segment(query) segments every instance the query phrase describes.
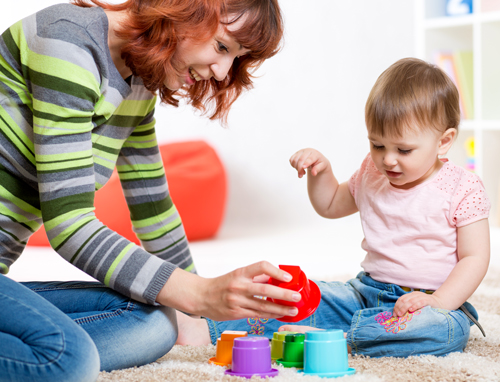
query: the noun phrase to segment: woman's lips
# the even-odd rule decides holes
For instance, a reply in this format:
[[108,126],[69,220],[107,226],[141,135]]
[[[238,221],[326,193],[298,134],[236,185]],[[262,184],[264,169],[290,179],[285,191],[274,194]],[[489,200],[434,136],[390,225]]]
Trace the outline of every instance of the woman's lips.
[[386,170],[386,172],[387,176],[393,178],[397,178],[403,174],[401,172],[397,172],[389,171]]

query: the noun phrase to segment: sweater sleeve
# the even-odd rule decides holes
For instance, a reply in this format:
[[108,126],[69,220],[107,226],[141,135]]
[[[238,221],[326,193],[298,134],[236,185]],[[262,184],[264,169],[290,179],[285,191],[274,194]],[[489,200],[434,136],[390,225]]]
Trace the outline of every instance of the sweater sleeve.
[[187,271],[196,272],[180,216],[170,196],[162,160],[160,154],[155,131],[154,111],[151,111],[129,137],[122,147],[117,163],[117,169],[128,206],[134,230],[146,250],[160,258],[182,268]]
[[[96,150],[94,146],[112,147],[94,140],[100,137],[92,133],[97,124],[110,118],[116,107],[108,102],[102,90],[103,84],[99,69],[91,57],[75,62],[37,53],[26,46],[23,38],[19,38],[25,78],[29,79],[31,90],[33,114],[33,131],[34,151],[42,217],[51,246],[66,260],[111,288],[138,301],[155,304],[157,295],[177,266],[150,253],[121,236],[101,223],[94,214],[94,192],[100,185],[100,177],[96,170],[100,162],[106,162],[107,158]],[[83,47],[86,42],[86,34],[80,40]],[[118,153],[108,151],[109,155],[117,157]],[[22,27],[18,26],[17,33],[23,33]],[[138,173],[149,170],[140,167]],[[92,45],[94,41],[88,40],[88,46]],[[183,251],[190,258],[187,248]],[[140,224],[144,224],[143,219],[139,219]]]

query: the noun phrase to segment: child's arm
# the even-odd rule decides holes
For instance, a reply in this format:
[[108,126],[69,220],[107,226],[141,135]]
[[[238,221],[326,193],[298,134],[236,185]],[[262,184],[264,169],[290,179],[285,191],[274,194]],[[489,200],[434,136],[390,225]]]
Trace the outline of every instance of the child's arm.
[[450,310],[454,310],[458,308],[472,295],[479,285],[487,272],[490,256],[490,244],[488,219],[483,219],[457,229],[457,251],[459,261],[445,281],[438,290],[431,295],[420,292],[415,292],[409,293],[399,298],[394,308],[394,316],[401,316],[409,312],[413,312],[425,306]]
[[307,148],[297,151],[290,159],[290,163],[298,172],[299,179],[305,174],[305,169],[308,169],[308,192],[311,203],[317,213],[321,216],[328,218],[338,218],[350,215],[358,211],[354,199],[349,190],[348,183],[346,182],[339,184],[332,171],[331,165],[326,157],[316,150]]

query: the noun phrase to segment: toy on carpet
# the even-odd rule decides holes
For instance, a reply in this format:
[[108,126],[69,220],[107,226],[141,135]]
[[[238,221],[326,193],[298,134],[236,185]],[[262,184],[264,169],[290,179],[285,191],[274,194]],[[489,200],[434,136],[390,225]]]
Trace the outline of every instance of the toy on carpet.
[[348,368],[348,357],[346,340],[342,330],[327,330],[309,331],[305,333],[304,348],[304,369],[299,371],[305,374],[329,378],[333,378],[348,375],[355,374],[355,368]]
[[293,334],[287,334],[283,343],[283,357],[277,360],[276,363],[288,368],[294,367],[298,369],[302,369],[304,364],[304,345],[305,335],[301,333],[297,333]]
[[285,331],[280,331],[282,332],[277,332],[273,333],[273,337],[271,340],[271,358],[272,362],[274,362],[278,359],[282,358],[283,356],[283,341],[285,340],[285,336],[288,334],[294,334],[297,332]]
[[321,292],[317,285],[311,280],[309,280],[299,266],[287,265],[279,265],[279,268],[287,272],[292,276],[292,280],[288,282],[284,282],[271,278],[268,283],[279,287],[295,291],[300,293],[302,297],[300,301],[296,302],[292,302],[276,299],[269,298],[269,301],[279,304],[289,306],[294,306],[298,308],[298,314],[295,316],[285,316],[276,319],[283,322],[298,322],[312,315],[316,310],[321,300]]
[[273,377],[278,375],[278,370],[271,367],[271,354],[269,340],[265,337],[250,336],[244,337],[235,338],[234,341],[232,359],[232,367],[230,370],[226,370],[225,373],[229,375],[250,378],[255,375],[262,377]]
[[247,337],[247,331],[224,331],[219,339],[217,339],[216,350],[216,357],[210,358],[208,362],[216,365],[223,366],[227,366],[232,363],[232,355],[234,339],[241,337]]

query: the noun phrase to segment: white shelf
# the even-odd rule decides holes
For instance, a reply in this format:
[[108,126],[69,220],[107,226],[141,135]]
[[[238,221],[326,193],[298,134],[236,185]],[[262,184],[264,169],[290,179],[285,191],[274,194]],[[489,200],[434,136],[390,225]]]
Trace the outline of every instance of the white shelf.
[[492,202],[492,207],[490,215],[493,224],[500,225],[500,207],[499,203],[500,191],[500,136],[500,50],[498,46],[500,39],[500,11],[481,12],[481,0],[474,0],[473,6],[474,14],[459,16],[446,16],[446,0],[415,0],[415,36],[416,56],[433,63],[437,52],[472,51],[473,57],[473,82],[474,118],[461,121],[459,134],[456,142],[450,151],[449,156],[454,162],[465,167],[468,160],[464,146],[468,138],[473,137],[475,145],[475,172],[482,178],[489,196]]

